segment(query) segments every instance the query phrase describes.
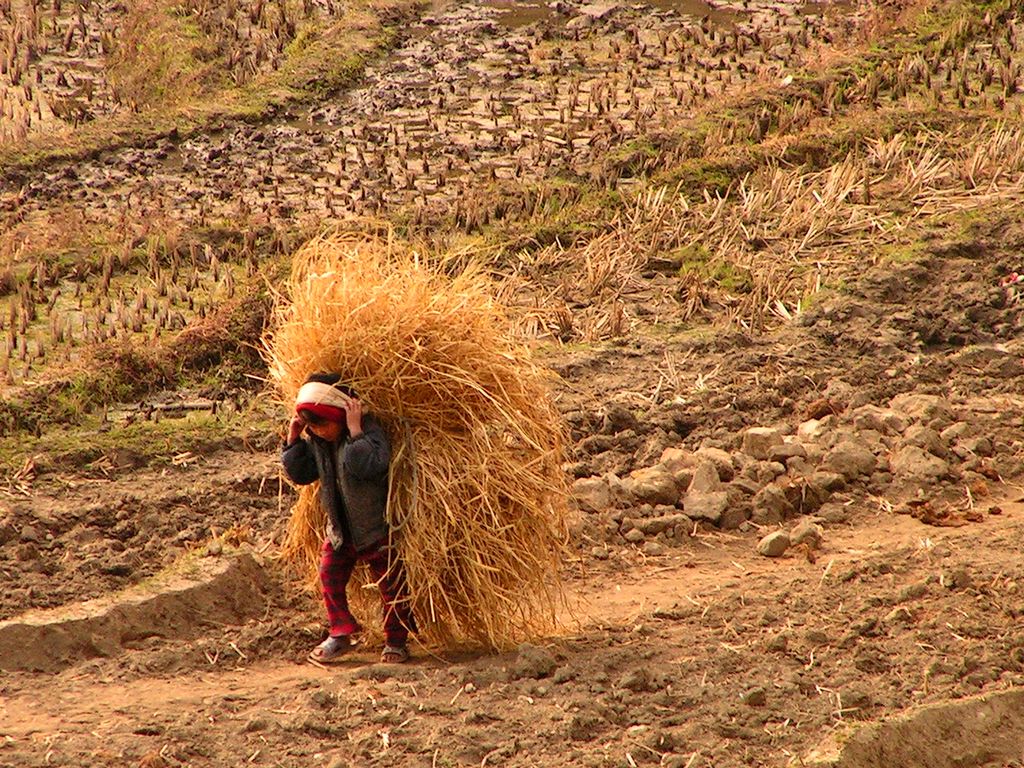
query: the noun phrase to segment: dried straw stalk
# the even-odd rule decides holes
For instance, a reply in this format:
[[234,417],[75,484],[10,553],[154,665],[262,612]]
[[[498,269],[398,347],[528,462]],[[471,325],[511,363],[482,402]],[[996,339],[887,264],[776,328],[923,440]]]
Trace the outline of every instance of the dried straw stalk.
[[[361,235],[343,234],[311,241],[295,255],[292,275],[264,344],[272,380],[287,408],[309,372],[337,371],[388,429],[393,447],[389,512],[393,541],[404,561],[421,636],[433,642],[502,648],[552,630],[562,596],[559,574],[567,539],[561,421],[547,392],[547,374],[531,362],[528,351],[513,340],[512,327],[486,276],[471,266],[452,277],[403,246]],[[313,487],[303,488],[290,522],[283,556],[314,574],[325,521]],[[352,596],[366,595],[362,609],[369,609],[370,590],[349,589]]]

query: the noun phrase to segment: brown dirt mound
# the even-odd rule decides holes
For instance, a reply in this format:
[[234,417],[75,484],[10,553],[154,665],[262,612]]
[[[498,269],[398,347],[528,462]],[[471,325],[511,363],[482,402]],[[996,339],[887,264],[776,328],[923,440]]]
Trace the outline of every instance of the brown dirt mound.
[[904,719],[867,728],[851,737],[837,760],[828,759],[814,764],[836,768],[889,768],[893,766],[927,766],[931,768],[983,768],[1021,765],[1024,755],[1024,690],[1012,690],[964,701],[928,707]]

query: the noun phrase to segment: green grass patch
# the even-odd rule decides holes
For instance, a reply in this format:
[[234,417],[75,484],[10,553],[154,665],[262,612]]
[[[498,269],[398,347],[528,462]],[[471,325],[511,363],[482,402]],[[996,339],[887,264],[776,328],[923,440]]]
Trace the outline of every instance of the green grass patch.
[[602,159],[607,169],[612,170],[617,177],[629,178],[643,176],[657,161],[661,153],[649,136],[643,136],[624,143],[615,148]]
[[184,418],[168,418],[117,425],[102,422],[99,417],[91,416],[78,426],[55,426],[36,436],[21,436],[0,440],[0,470],[8,474],[21,468],[31,458],[38,473],[77,470],[102,474],[108,466],[101,461],[108,458],[113,466],[131,469],[172,465],[177,457],[190,453],[198,455],[224,446],[239,447],[246,432],[258,425],[272,433],[273,424],[253,424],[239,413],[227,416],[197,413]]
[[919,261],[929,256],[929,248],[926,242],[920,239],[907,241],[905,240],[880,246],[873,254],[874,259],[879,263],[886,264],[907,264]]
[[695,274],[704,281],[730,293],[750,293],[754,287],[753,276],[749,270],[732,262],[716,258],[702,245],[694,244],[673,252],[672,257],[681,262],[679,272],[680,276]]

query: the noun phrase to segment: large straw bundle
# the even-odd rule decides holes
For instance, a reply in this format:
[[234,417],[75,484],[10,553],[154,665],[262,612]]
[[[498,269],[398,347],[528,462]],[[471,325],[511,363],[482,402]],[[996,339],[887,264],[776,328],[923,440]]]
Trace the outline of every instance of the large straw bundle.
[[[552,629],[561,595],[559,569],[566,541],[565,496],[560,419],[547,393],[545,373],[531,362],[527,350],[514,341],[504,310],[493,300],[488,278],[472,267],[450,278],[406,248],[370,237],[347,234],[311,241],[295,255],[292,276],[264,345],[272,377],[285,404],[290,407],[300,386],[311,371],[337,371],[385,426],[392,439],[391,488],[388,513],[394,542],[404,562],[420,636],[442,644],[463,643],[499,648]],[[313,487],[305,487],[291,517],[284,555],[314,573],[325,520]],[[371,592],[350,588],[349,595],[357,597]]]

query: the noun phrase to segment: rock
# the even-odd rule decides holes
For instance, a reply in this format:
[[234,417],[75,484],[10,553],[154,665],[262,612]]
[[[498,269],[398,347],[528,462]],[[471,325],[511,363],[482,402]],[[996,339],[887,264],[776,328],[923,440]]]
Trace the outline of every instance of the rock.
[[784,465],[778,462],[762,461],[751,461],[742,470],[741,477],[751,480],[759,486],[764,486],[773,481],[778,476],[784,474],[786,469]]
[[689,517],[683,514],[669,514],[642,520],[636,520],[632,521],[635,527],[640,529],[646,535],[651,536],[655,536],[666,531],[673,530],[680,525],[688,527],[693,524]]
[[731,499],[727,507],[722,512],[718,524],[719,528],[723,530],[734,530],[738,529],[746,522],[751,519],[752,514],[752,510],[749,503],[734,503]]
[[941,431],[940,435],[947,443],[955,441],[967,436],[971,434],[971,426],[966,422],[956,422]]
[[850,625],[847,637],[851,638],[868,637],[874,637],[879,634],[878,627],[879,621],[873,617],[867,617],[854,622]]
[[790,441],[777,445],[772,448],[770,459],[773,462],[777,462],[785,464],[792,458],[798,458],[805,459],[808,455],[805,447],[802,443],[795,441]]
[[890,467],[893,474],[898,478],[912,480],[933,480],[947,475],[950,469],[949,465],[945,460],[931,454],[919,447],[910,445],[900,449],[890,457]]
[[883,627],[889,627],[909,624],[913,622],[913,615],[906,607],[896,607],[885,616],[882,620]]
[[655,466],[634,471],[625,482],[632,496],[636,501],[641,503],[674,505],[679,499],[680,494],[674,476],[661,466]]
[[598,2],[584,5],[579,8],[579,13],[590,17],[596,20],[603,20],[620,10],[622,6],[613,2]]
[[19,537],[19,541],[26,543],[39,543],[43,538],[41,533],[38,529],[31,525],[26,525],[22,527]]
[[611,505],[611,491],[607,477],[590,477],[576,480],[572,486],[572,496],[580,510],[593,513],[605,510]]
[[820,549],[823,540],[824,532],[821,526],[810,520],[804,520],[794,526],[790,533],[791,544],[795,546],[806,543],[808,547],[815,550]]
[[20,562],[28,562],[40,558],[40,552],[34,543],[30,542],[20,543],[16,548],[14,552],[16,560]]
[[967,570],[963,568],[958,568],[940,573],[940,584],[951,590],[962,589],[966,589],[972,587],[974,583],[973,579]]
[[773,558],[782,556],[790,546],[790,539],[788,534],[784,531],[776,531],[767,535],[761,539],[757,546],[758,553],[764,556]]
[[658,542],[654,541],[648,541],[643,544],[641,550],[645,556],[656,557],[666,555],[666,547]]
[[707,493],[723,491],[725,487],[716,466],[712,462],[705,461],[699,465],[689,486],[687,491],[695,491],[703,493]]
[[630,543],[639,543],[645,541],[645,534],[638,528],[634,527],[624,533],[623,538]]
[[697,450],[693,455],[699,464],[709,461],[717,468],[719,478],[724,482],[728,482],[732,480],[735,475],[735,468],[733,462],[732,457],[728,452],[718,448],[710,447],[704,447]]
[[846,505],[838,503],[825,503],[817,510],[816,515],[828,525],[846,524],[850,518],[850,511]]
[[577,676],[577,671],[567,664],[558,668],[552,676],[552,681],[557,684],[562,684],[574,680]]
[[958,446],[970,453],[978,456],[989,457],[993,456],[994,450],[992,441],[988,438],[983,436],[964,438],[958,441]]
[[823,393],[824,397],[829,400],[833,401],[841,406],[849,402],[854,396],[857,390],[853,385],[839,378],[834,378],[830,380]]
[[593,455],[603,453],[613,449],[616,445],[616,441],[610,436],[599,434],[595,434],[587,437],[581,440],[578,445],[580,451]]
[[310,695],[310,700],[312,704],[321,709],[330,709],[336,706],[338,702],[336,695],[327,691],[321,690],[313,691]]
[[745,691],[741,696],[741,700],[745,705],[753,707],[763,707],[767,702],[767,693],[765,688],[759,686]]
[[566,22],[565,27],[568,30],[572,30],[585,29],[596,24],[596,20],[593,17],[586,14],[581,14],[570,19]]
[[731,487],[739,489],[743,493],[749,496],[753,496],[763,487],[750,478],[740,477],[734,479],[730,484]]
[[867,719],[870,715],[868,711],[874,706],[874,700],[869,692],[856,687],[849,687],[842,690],[841,695],[841,699],[844,713],[849,712],[851,717],[855,719]]
[[853,426],[858,430],[874,430],[882,434],[894,435],[902,433],[906,428],[906,421],[891,409],[884,409],[874,405],[865,405],[856,409],[851,415]]
[[805,458],[796,456],[787,459],[786,463],[787,473],[794,476],[810,475],[814,470],[813,466]]
[[823,646],[828,644],[830,640],[829,634],[820,629],[808,629],[804,636],[806,641],[810,644],[816,646]]
[[567,733],[568,738],[574,741],[589,741],[594,738],[595,733],[607,721],[591,706],[574,714],[569,722]]
[[720,478],[718,470],[712,462],[707,461],[700,464],[688,488],[684,501],[684,509],[687,517],[691,519],[702,519],[717,524],[728,504],[728,495]]
[[948,454],[948,446],[937,431],[929,427],[919,424],[915,424],[907,429],[898,447],[910,445],[919,447],[932,454],[944,459]]
[[637,692],[644,692],[649,690],[651,686],[651,676],[647,669],[643,667],[639,667],[634,669],[626,671],[620,678],[617,683],[617,687]]
[[250,718],[245,724],[241,730],[245,733],[254,733],[267,730],[270,726],[270,721],[264,718]]
[[823,436],[834,422],[834,417],[829,416],[822,419],[810,419],[799,424],[797,430],[797,436],[802,439],[807,440],[816,440]]
[[743,433],[741,450],[746,454],[758,460],[765,461],[772,459],[772,449],[784,443],[783,437],[777,429],[766,427],[753,427],[748,429]]
[[[672,729],[666,730],[659,727],[652,727],[642,732],[634,726],[630,728],[630,734],[636,732],[639,737],[638,743],[644,747],[652,755],[656,754],[663,755],[681,746],[685,746],[686,742],[676,733]],[[664,687],[655,675],[654,683],[649,690],[656,691]],[[662,757],[657,763],[664,767],[665,761]]]
[[871,477],[869,481],[869,489],[876,494],[883,494],[885,490],[893,481],[893,477],[891,473],[887,471],[876,471]]
[[[785,478],[778,483],[796,514],[808,515],[815,514],[822,505],[830,499],[832,492],[821,485],[811,482],[811,478]],[[844,482],[841,476],[830,473],[812,473],[812,477],[819,474],[836,478],[840,483]]]
[[[83,546],[101,541],[103,537],[101,532],[95,528],[91,527],[79,526],[67,534],[67,540],[79,546]],[[187,529],[176,533],[172,540],[175,544],[182,544],[190,539],[191,530]]]
[[816,492],[830,495],[834,492],[843,489],[846,484],[844,477],[837,473],[825,471],[816,471],[805,480],[808,487]]
[[630,489],[624,480],[614,473],[610,472],[602,476],[608,483],[610,499],[611,503],[615,506],[630,506],[633,502]]
[[591,555],[594,559],[603,561],[609,559],[610,555],[609,550],[604,546],[595,546],[591,548]]
[[558,665],[554,655],[549,651],[531,644],[525,643],[519,647],[517,655],[510,666],[510,674],[513,679],[539,679],[550,676],[554,672]]
[[823,447],[817,444],[811,443],[809,444],[804,444],[807,451],[807,463],[817,466],[822,461],[825,451]]
[[767,485],[754,496],[752,502],[752,513],[751,520],[760,525],[770,525],[779,523],[795,514],[795,509],[788,499],[784,490],[777,485]]
[[954,419],[951,405],[948,400],[940,396],[912,393],[907,393],[895,396],[890,403],[892,410],[912,420],[920,421],[933,426],[937,426],[941,429],[953,423]]
[[670,473],[674,473],[682,469],[687,469],[691,470],[695,469],[699,462],[692,452],[676,447],[669,447],[663,451],[657,465],[662,467]]
[[679,488],[688,487],[697,466],[698,461],[691,452],[675,447],[669,447],[663,451],[657,465],[663,468],[673,476]]
[[928,593],[928,584],[921,582],[917,582],[908,585],[902,588],[899,593],[897,599],[900,602],[905,602],[922,598]]
[[611,435],[620,433],[629,430],[636,430],[639,426],[636,418],[629,409],[621,405],[615,404],[611,404],[606,409],[600,432],[605,435]]
[[860,476],[873,474],[876,464],[874,453],[864,443],[851,439],[845,439],[836,445],[826,453],[821,466],[825,469],[838,473],[848,480],[853,480]]
[[664,430],[658,427],[652,427],[653,431],[644,438],[642,445],[633,455],[637,466],[652,466],[660,463],[660,457],[673,441]]

